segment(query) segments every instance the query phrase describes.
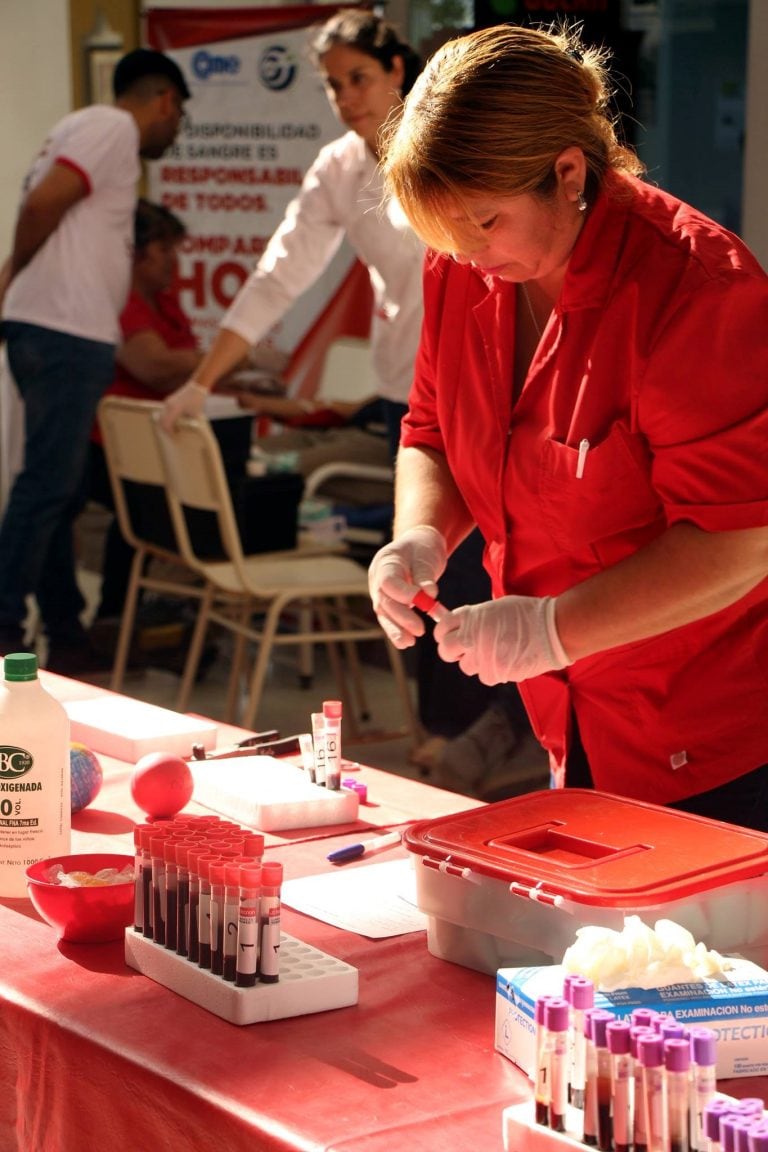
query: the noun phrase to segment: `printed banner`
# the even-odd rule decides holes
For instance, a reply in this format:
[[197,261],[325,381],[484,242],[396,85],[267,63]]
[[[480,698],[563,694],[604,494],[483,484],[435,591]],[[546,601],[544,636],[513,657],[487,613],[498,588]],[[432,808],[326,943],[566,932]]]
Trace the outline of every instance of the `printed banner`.
[[[192,92],[176,145],[149,168],[149,197],[166,205],[184,221],[189,234],[181,250],[180,273],[181,302],[203,347],[209,347],[223,314],[258,259],[321,146],[343,133],[308,54],[309,29],[332,15],[341,5],[305,5],[280,8],[236,9],[149,9],[146,13],[146,42],[177,59]],[[323,277],[291,309],[263,343],[291,356],[288,373],[295,391],[310,391],[327,344],[337,335],[368,335],[371,303],[367,276],[345,244]]]

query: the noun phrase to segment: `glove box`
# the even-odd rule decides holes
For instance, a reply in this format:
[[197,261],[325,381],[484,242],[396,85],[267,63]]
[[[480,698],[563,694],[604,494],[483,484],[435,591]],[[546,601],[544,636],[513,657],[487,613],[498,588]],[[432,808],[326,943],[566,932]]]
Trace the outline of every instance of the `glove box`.
[[739,954],[764,967],[768,966],[768,835],[669,809],[586,789],[536,791],[472,810],[410,825],[403,842],[413,855],[418,906],[428,917],[427,945],[433,955],[494,975],[498,968],[558,964],[581,926],[596,925],[622,930],[625,916],[636,914],[652,927],[657,919],[668,918],[685,927],[708,948],[728,955]]

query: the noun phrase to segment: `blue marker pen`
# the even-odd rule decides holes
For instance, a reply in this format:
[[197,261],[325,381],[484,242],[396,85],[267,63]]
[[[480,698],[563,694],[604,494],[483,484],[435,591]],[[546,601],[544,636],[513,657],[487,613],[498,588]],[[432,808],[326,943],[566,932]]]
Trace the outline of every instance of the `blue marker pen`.
[[375,851],[399,844],[403,835],[399,832],[391,832],[386,834],[340,848],[333,851],[327,855],[327,860],[333,863],[344,863],[361,857]]

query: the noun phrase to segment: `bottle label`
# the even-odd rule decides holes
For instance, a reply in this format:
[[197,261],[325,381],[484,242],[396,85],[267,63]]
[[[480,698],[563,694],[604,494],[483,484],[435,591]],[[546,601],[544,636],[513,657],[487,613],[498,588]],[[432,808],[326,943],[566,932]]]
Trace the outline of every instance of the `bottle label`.
[[17,746],[0,746],[0,781],[14,780],[30,771],[33,766],[33,758],[30,752]]

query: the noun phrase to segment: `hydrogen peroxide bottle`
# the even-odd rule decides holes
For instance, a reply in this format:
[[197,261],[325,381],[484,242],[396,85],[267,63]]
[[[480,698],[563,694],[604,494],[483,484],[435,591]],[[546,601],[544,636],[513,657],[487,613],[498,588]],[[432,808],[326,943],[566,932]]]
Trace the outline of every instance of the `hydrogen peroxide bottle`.
[[0,897],[23,897],[27,896],[25,868],[39,859],[69,854],[71,845],[70,725],[66,710],[43,687],[38,678],[37,657],[29,652],[5,655],[0,694]]

